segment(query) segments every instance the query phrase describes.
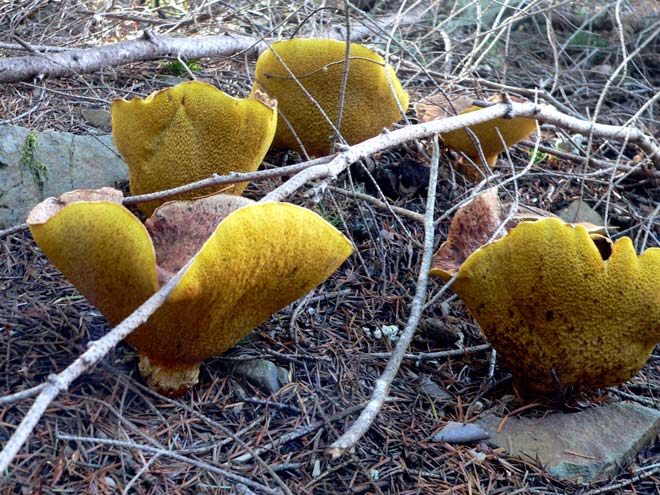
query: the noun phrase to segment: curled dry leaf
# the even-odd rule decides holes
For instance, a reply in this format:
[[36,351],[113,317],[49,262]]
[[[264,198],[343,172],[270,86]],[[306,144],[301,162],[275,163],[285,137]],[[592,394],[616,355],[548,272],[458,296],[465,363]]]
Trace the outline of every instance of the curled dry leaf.
[[38,211],[49,206],[38,205],[28,221],[35,241],[49,258],[93,305],[97,306],[114,326],[120,322],[155,292],[167,277],[159,276],[159,270],[167,273],[181,266],[199,249],[197,256],[163,305],[126,339],[140,351],[142,372],[152,386],[167,394],[177,394],[196,383],[202,359],[224,352],[272,314],[300,297],[327,278],[352,252],[352,245],[342,234],[315,213],[295,205],[283,203],[254,203],[226,195],[214,195],[194,201],[168,203],[156,212],[149,226],[155,238],[153,243],[147,229],[127,209],[113,201],[84,201],[69,203],[47,218]]
[[[260,90],[277,99],[282,118],[278,122],[273,146],[301,151],[299,143],[291,131],[290,125],[310,155],[325,155],[329,153],[334,131],[310,98],[314,99],[333,123],[337,122],[344,70],[346,42],[327,39],[292,39],[273,43],[270,49],[262,53],[257,62],[253,92]],[[402,118],[408,106],[409,96],[403,89],[392,67],[380,56],[364,46],[352,43],[350,47],[350,56],[348,78],[345,92],[340,133],[350,145],[372,137]]]
[[[506,217],[506,213],[498,198],[497,189],[493,188],[479,195],[466,205],[457,211],[450,226],[447,241],[443,243],[433,257],[431,270],[429,274],[449,279],[455,274],[466,259],[475,251],[486,244],[499,227]],[[503,229],[500,237],[507,232]]]
[[[230,172],[252,172],[259,166],[271,144],[277,124],[276,101],[257,91],[248,99],[235,99],[209,84],[191,80],[152,94],[144,99],[134,98],[129,101],[119,99],[114,101],[111,108],[113,138],[129,169],[131,193],[135,195],[150,193],[180,186],[209,177],[214,173],[224,175]],[[140,203],[139,208],[149,216],[162,201]],[[247,183],[239,183],[228,187],[224,191],[233,194],[241,194]],[[217,188],[188,193],[177,198],[199,197],[217,190]]]

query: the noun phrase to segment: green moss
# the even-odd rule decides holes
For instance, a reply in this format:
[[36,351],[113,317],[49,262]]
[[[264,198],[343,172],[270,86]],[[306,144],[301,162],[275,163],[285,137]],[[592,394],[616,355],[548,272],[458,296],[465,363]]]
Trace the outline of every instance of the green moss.
[[[161,62],[161,67],[172,74],[176,76],[181,77],[186,76],[188,73],[183,63],[178,60],[171,61]],[[192,73],[197,73],[201,72],[202,67],[200,63],[199,59],[191,59],[185,63]]]
[[26,138],[20,153],[19,165],[20,175],[23,180],[27,174],[31,177],[39,192],[40,199],[44,198],[45,187],[51,177],[51,173],[46,164],[36,158],[37,140],[37,132],[31,131]]

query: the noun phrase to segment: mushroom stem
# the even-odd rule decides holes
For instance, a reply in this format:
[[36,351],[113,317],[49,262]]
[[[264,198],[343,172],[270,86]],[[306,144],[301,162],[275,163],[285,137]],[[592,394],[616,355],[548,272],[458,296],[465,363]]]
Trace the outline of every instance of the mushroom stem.
[[142,375],[149,387],[168,397],[176,397],[182,395],[187,389],[191,388],[198,383],[201,363],[187,364],[178,364],[173,366],[155,361],[146,355],[141,353],[140,355],[139,368]]

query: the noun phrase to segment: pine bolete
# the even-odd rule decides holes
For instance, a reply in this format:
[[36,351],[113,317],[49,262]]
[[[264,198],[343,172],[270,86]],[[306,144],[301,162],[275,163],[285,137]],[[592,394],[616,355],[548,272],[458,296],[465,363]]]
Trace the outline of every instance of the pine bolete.
[[[208,177],[215,173],[222,175],[232,172],[254,172],[262,161],[271,144],[277,124],[276,102],[257,91],[247,99],[235,99],[206,82],[190,81],[152,94],[144,99],[134,98],[130,101],[118,99],[113,102],[111,108],[113,138],[129,169],[131,194],[139,195],[176,187]],[[162,201],[140,203],[140,209],[149,216]],[[247,183],[237,183],[224,191],[233,194],[241,194]],[[204,189],[177,198],[200,197],[215,190]]]
[[[302,151],[299,142],[291,131],[291,126],[308,154],[320,156],[330,153],[330,144],[335,131],[310,98],[314,99],[333,123],[337,123],[345,61],[346,43],[341,41],[325,39],[293,39],[273,43],[270,49],[262,53],[257,62],[253,92],[262,91],[277,99],[282,118],[278,122],[273,146]],[[340,131],[345,140],[351,145],[372,137],[402,118],[408,106],[409,96],[403,89],[393,69],[378,54],[359,44],[351,44],[349,67]]]
[[431,273],[447,280],[458,274],[452,288],[463,300],[496,350],[502,366],[510,371],[521,390],[533,393],[551,393],[571,387],[582,389],[614,385],[627,380],[645,364],[660,336],[660,248],[650,248],[638,257],[629,238],[620,238],[607,249],[599,249],[592,236],[603,240],[602,236],[592,235],[582,225],[572,226],[554,217],[533,222],[522,222],[501,239],[475,250],[457,269],[443,256],[436,258]]
[[98,191],[76,191],[45,200],[33,209],[28,220],[35,241],[52,262],[113,325],[118,324],[149,297],[199,250],[189,269],[161,307],[126,339],[140,351],[140,370],[152,387],[174,396],[197,382],[200,364],[205,358],[222,353],[270,316],[303,295],[331,275],[352,252],[352,245],[343,235],[314,212],[288,203],[259,203],[237,196],[218,194],[192,201],[169,202],[157,209],[144,226],[121,203],[121,192],[106,188]]
[[[489,166],[495,164],[499,155],[507,148],[525,139],[537,129],[536,119],[516,117],[511,119],[499,118],[473,125],[469,127],[483,152],[484,157]],[[464,128],[439,135],[446,145],[466,155],[476,162],[480,163],[479,152],[472,138]],[[460,111],[459,115],[479,110],[482,108],[474,105]],[[497,96],[489,101],[501,102],[501,97]]]

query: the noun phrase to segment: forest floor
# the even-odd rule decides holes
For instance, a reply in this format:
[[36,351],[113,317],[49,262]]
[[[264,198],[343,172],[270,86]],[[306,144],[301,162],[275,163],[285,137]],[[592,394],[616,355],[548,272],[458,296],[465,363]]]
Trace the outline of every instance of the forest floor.
[[[488,414],[538,416],[555,410],[574,411],[625,398],[655,407],[660,383],[660,353],[656,352],[635,378],[620,386],[569,397],[561,403],[542,401],[522,410],[508,373],[497,365],[490,375],[491,352],[487,349],[447,358],[404,361],[378,419],[351,454],[338,460],[328,460],[323,451],[355,421],[388,360],[373,354],[391,351],[394,343],[373,333],[384,326],[405,327],[417,281],[424,233],[423,224],[328,188],[316,199],[299,192],[290,201],[313,208],[350,237],[358,251],[321,288],[272,317],[240,345],[204,364],[200,384],[178,400],[167,399],[146,388],[139,375],[135,350],[123,343],[52,403],[0,484],[1,494],[124,493],[146,494],[249,493],[208,466],[229,470],[274,489],[281,480],[294,494],[367,493],[381,494],[659,493],[660,475],[634,481],[639,470],[660,463],[660,442],[648,447],[616,476],[595,484],[577,484],[553,479],[534,460],[511,457],[482,443],[455,446],[430,440],[449,421],[471,422]],[[450,95],[469,94],[484,98],[503,90],[529,97],[539,87],[572,114],[590,119],[598,106],[598,122],[622,125],[629,120],[650,135],[658,136],[657,98],[660,87],[659,6],[652,1],[564,3],[530,0],[498,14],[501,2],[482,2],[481,23],[474,2],[426,2],[417,22],[362,41],[370,47],[387,54],[414,103],[440,91]],[[321,6],[313,2],[235,2],[232,7],[220,2],[186,2],[190,8],[153,6],[159,3],[33,0],[0,12],[0,57],[25,55],[26,51],[8,46],[18,39],[30,45],[91,46],[137,38],[147,29],[164,36],[197,36],[234,32],[260,37],[310,36],[344,20],[339,2]],[[0,396],[37,385],[66,367],[109,328],[107,322],[52,266],[25,231],[0,239]],[[660,246],[659,178],[621,170],[618,165],[634,167],[640,151],[634,145],[594,140],[590,155],[599,162],[560,159],[548,153],[532,154],[533,145],[519,145],[486,176],[488,185],[501,184],[500,196],[556,213],[580,198],[606,219],[611,237],[631,236],[637,249]],[[101,132],[85,119],[83,110],[107,109],[114,98],[144,96],[186,75],[178,61],[154,61],[104,68],[97,73],[0,86],[0,121],[39,130],[52,129],[82,134]],[[371,171],[390,204],[423,214],[427,186],[417,178],[420,163],[426,167],[425,142],[412,142],[374,156],[339,177],[333,185],[379,197],[364,169]],[[409,352],[415,354],[475,347],[488,342],[459,299],[447,293],[425,312]],[[454,207],[469,197],[477,184],[454,167],[455,154],[442,154],[436,206],[436,248],[446,238]],[[248,95],[255,60],[240,55],[195,61],[196,76],[236,96]],[[271,396],[226,372],[231,361],[264,358],[287,370],[291,382]],[[588,141],[550,125],[542,127],[541,144],[583,157]],[[31,405],[31,399],[0,406],[0,445],[7,441]],[[250,184],[246,195],[258,199],[283,181],[273,179]],[[401,3],[378,0],[369,16],[393,14]],[[271,152],[266,161],[278,166],[296,158],[284,152]],[[526,167],[532,159],[535,163],[516,183],[506,180]],[[433,298],[443,284],[432,279],[427,299]],[[63,440],[62,433],[82,438]]]

